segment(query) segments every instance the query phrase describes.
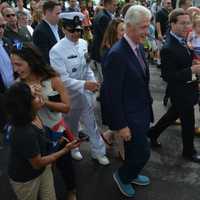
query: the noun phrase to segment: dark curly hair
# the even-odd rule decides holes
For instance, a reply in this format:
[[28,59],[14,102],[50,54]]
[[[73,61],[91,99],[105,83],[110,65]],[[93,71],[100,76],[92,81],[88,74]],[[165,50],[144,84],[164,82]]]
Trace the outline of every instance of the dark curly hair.
[[33,43],[23,43],[18,46],[17,48],[15,45],[11,51],[11,55],[13,54],[18,56],[27,62],[32,72],[37,75],[41,77],[43,79],[40,81],[43,81],[53,77],[58,76],[58,75],[54,70],[49,64],[47,64],[39,50]]
[[30,87],[25,83],[21,82],[18,82],[14,84],[6,91],[5,96],[5,103],[8,119],[12,125],[17,126],[23,126],[28,124],[31,123],[35,116],[35,112],[32,105],[33,98]]

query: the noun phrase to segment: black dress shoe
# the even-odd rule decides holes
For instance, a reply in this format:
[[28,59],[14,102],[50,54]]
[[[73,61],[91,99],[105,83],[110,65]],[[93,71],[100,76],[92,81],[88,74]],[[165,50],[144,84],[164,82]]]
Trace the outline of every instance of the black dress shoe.
[[149,136],[151,144],[151,147],[154,148],[160,148],[163,146],[161,144],[155,137]]
[[196,153],[191,156],[188,156],[183,154],[183,156],[184,158],[193,162],[200,163],[200,155]]
[[83,138],[88,138],[88,139],[85,140],[88,141],[89,141],[89,137],[88,136],[87,134],[81,131],[79,131],[78,134],[80,139]]

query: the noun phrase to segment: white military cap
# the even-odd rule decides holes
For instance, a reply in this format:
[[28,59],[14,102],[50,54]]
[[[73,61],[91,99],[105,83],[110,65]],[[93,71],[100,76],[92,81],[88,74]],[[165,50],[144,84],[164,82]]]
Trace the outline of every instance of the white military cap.
[[76,17],[77,16],[80,20],[81,22],[84,18],[84,15],[80,12],[62,12],[64,13],[60,13],[59,17],[62,19],[64,19],[73,20],[75,16]]
[[59,17],[62,20],[63,24],[63,25],[68,26],[75,29],[81,29],[82,21],[84,19],[84,15],[80,12],[64,12],[60,14]]

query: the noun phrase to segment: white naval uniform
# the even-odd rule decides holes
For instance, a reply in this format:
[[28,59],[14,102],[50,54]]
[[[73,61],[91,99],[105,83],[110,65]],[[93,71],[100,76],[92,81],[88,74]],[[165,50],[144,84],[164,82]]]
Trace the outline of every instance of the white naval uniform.
[[78,132],[79,121],[81,121],[85,127],[87,133],[90,139],[91,152],[94,156],[98,155],[102,156],[105,155],[105,145],[100,135],[96,122],[93,109],[93,102],[94,94],[87,89],[86,91],[84,87],[86,80],[95,80],[94,73],[86,63],[85,54],[87,54],[87,42],[81,38],[76,44],[65,37],[64,37],[51,49],[49,54],[50,58],[50,62],[52,66],[60,75],[63,82],[65,86],[69,92],[71,103],[71,109],[68,115],[63,116],[76,136]]

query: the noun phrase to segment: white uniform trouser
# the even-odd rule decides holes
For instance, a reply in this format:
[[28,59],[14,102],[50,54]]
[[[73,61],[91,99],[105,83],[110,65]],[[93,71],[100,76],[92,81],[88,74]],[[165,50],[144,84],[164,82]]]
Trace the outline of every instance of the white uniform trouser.
[[78,132],[79,124],[80,120],[83,125],[84,125],[86,133],[89,137],[90,146],[92,155],[97,156],[97,155],[101,156],[105,155],[105,145],[100,135],[99,129],[98,129],[94,114],[93,107],[86,103],[82,109],[74,109],[72,108],[68,114],[64,115],[64,118],[66,122],[67,122],[75,136],[78,136]]

